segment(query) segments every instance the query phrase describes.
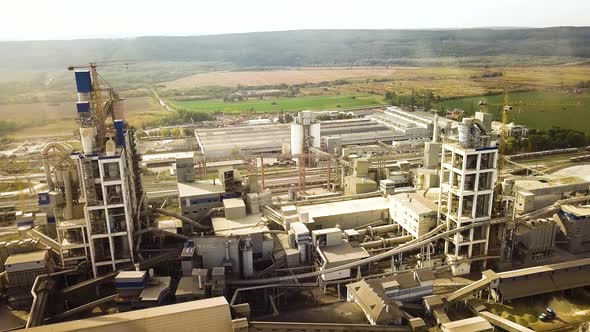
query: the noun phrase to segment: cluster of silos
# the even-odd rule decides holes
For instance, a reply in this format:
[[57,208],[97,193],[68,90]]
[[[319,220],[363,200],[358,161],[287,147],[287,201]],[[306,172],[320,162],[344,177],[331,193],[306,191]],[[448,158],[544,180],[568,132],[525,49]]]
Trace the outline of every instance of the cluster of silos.
[[313,111],[303,111],[298,113],[298,115],[295,120],[291,125],[291,146],[290,153],[294,156],[307,152],[305,147],[320,147],[321,143],[321,136],[320,123],[316,121]]

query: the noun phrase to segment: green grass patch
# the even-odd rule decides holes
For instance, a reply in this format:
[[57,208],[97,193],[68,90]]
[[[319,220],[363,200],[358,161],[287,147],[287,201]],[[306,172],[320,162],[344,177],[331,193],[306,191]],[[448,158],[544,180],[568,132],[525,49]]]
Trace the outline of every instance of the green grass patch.
[[212,112],[238,113],[251,112],[266,113],[284,111],[317,110],[374,106],[386,104],[381,95],[331,95],[329,96],[316,96],[304,97],[284,98],[252,99],[239,102],[223,102],[223,100],[181,101],[173,103],[177,108],[190,110]]
[[[590,94],[572,94],[556,92],[540,91],[530,92],[515,93],[509,95],[509,103],[513,106],[513,110],[509,116],[509,121],[521,124],[527,124],[530,128],[547,129],[556,126],[562,128],[578,130],[590,134]],[[480,109],[479,101],[485,101],[488,105],[482,108],[490,113],[494,114],[495,120],[500,120],[500,113],[503,103],[504,95],[497,95],[495,96],[488,96],[470,97],[447,100],[434,105],[435,109],[452,109],[457,108],[465,110],[468,114],[472,114]]]

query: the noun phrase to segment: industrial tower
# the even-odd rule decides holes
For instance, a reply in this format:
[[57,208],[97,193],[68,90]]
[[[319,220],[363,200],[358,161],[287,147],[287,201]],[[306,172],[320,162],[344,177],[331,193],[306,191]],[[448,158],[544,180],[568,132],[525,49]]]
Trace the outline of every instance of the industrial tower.
[[[77,161],[83,201],[85,202],[84,212],[93,272],[95,276],[126,267],[134,263],[133,242],[132,233],[140,227],[138,216],[143,194],[140,170],[140,159],[134,139],[134,130],[125,123],[124,116],[123,99],[119,98],[111,87],[102,88],[100,82],[101,78],[96,71],[96,63],[86,66],[72,67],[68,69],[74,70],[78,96],[77,109],[79,117],[82,152],[72,153],[72,158]],[[137,220],[137,227],[133,224]]]
[[452,271],[455,276],[471,272],[473,263],[469,260],[474,257],[487,255],[489,242],[490,225],[485,223],[491,220],[493,201],[493,190],[496,183],[498,151],[481,121],[471,118],[465,118],[459,127],[459,131],[455,139],[449,138],[442,146],[441,181],[439,200],[439,220],[446,222],[447,231],[477,223],[483,224],[454,235],[445,242],[445,253],[448,263],[452,263]]

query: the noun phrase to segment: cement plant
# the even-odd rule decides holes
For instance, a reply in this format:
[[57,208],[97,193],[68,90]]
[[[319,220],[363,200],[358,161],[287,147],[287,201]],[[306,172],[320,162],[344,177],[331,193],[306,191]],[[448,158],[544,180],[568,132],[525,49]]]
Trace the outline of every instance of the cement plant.
[[[156,135],[136,138],[136,130],[126,122],[125,99],[100,76],[100,63],[69,67],[77,91],[76,113],[80,148],[54,140],[21,158],[36,161],[26,181],[36,181],[32,189],[3,193],[1,212],[5,242],[0,242],[0,278],[3,320],[13,328],[26,328],[32,331],[161,330],[246,331],[515,331],[549,330],[556,327],[571,295],[590,285],[590,168],[586,163],[590,152],[585,147],[506,155],[507,139],[526,139],[528,127],[510,122],[512,108],[507,97],[499,122],[483,110],[470,117],[439,116],[436,112],[388,106],[342,111],[295,111],[289,124],[270,119],[244,120],[243,124],[199,123],[186,125],[181,152],[165,151],[170,143]],[[552,304],[555,293],[566,303]],[[140,153],[158,146],[160,152]]]

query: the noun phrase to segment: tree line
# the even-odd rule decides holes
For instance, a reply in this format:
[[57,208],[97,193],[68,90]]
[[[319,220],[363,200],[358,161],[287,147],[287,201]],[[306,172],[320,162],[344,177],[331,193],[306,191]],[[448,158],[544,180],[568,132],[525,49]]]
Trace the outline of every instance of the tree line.
[[412,112],[419,108],[425,111],[431,111],[433,102],[438,102],[442,99],[439,95],[435,95],[430,89],[417,91],[413,88],[409,94],[399,94],[392,90],[386,91],[384,94],[384,99],[394,106],[403,106],[408,107]]
[[582,132],[570,129],[554,127],[549,129],[529,129],[527,138],[519,139],[510,136],[507,141],[507,153],[510,154],[541,151],[556,149],[582,147],[590,145],[590,137]]

